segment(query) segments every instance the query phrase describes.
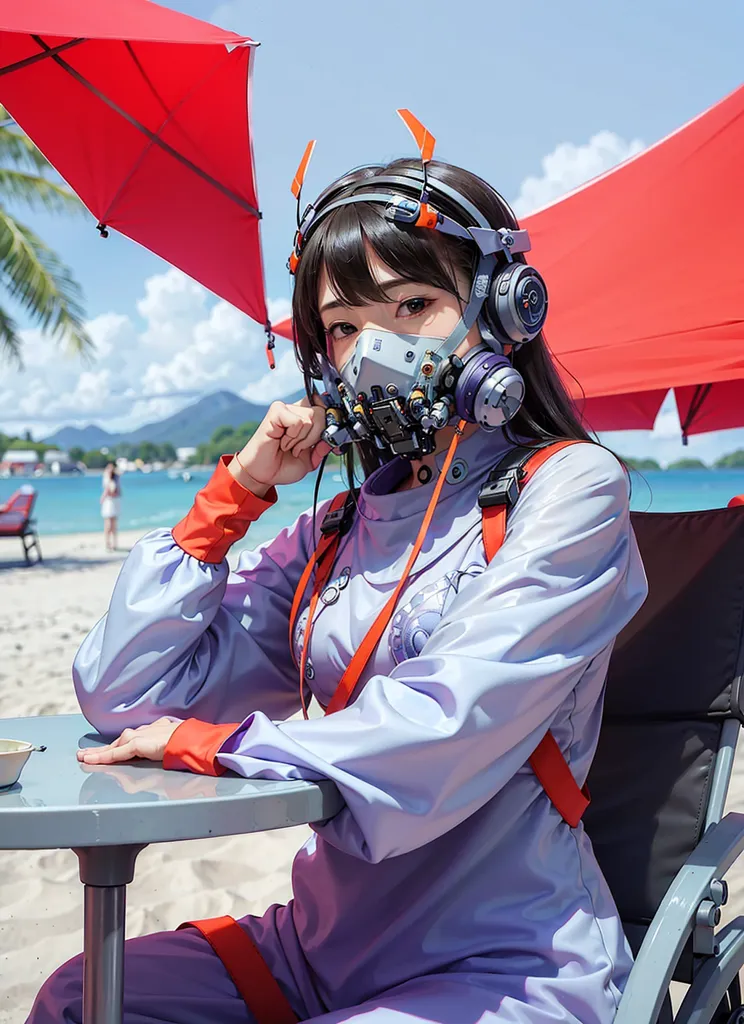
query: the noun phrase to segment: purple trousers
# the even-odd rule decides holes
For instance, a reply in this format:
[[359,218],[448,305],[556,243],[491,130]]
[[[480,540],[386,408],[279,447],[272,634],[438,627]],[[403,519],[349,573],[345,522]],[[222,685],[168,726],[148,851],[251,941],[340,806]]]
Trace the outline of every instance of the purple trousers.
[[[128,940],[125,945],[125,977],[124,1024],[271,1024],[254,1020],[218,957],[198,931],[187,929],[179,931],[158,933]],[[516,1024],[525,1018],[499,1014],[500,997],[483,985],[484,975],[449,972],[410,980],[360,1005],[309,1016],[297,992],[284,991],[300,1019],[311,1024],[418,1024],[489,1024],[502,1021]],[[61,967],[42,985],[26,1024],[82,1024],[82,958],[81,954]],[[562,1019],[550,1015],[533,1019],[547,1022]]]

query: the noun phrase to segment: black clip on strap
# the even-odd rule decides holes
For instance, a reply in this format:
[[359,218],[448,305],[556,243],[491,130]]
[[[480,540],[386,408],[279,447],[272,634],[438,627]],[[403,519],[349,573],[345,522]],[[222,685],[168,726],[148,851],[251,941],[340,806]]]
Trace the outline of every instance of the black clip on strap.
[[332,511],[327,512],[324,517],[320,528],[321,534],[326,536],[339,532],[342,536],[346,533],[350,526],[353,519],[353,513],[356,507],[355,495],[350,491],[343,506]]
[[478,504],[482,508],[505,505],[509,510],[516,504],[520,491],[520,483],[526,472],[520,467],[515,467],[502,472],[497,469],[492,472],[485,484],[481,487],[478,497]]
[[479,492],[478,503],[481,508],[505,505],[509,510],[515,505],[518,499],[526,472],[525,465],[542,445],[533,447],[519,446],[512,449],[497,463]]

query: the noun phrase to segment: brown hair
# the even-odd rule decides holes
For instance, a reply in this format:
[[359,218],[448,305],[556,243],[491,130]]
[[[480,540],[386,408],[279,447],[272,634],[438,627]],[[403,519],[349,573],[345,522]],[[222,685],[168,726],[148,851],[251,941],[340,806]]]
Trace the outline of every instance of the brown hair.
[[[320,221],[307,238],[297,270],[293,301],[296,350],[309,396],[315,379],[321,377],[321,358],[325,352],[325,332],[318,306],[318,283],[324,267],[332,287],[341,300],[353,306],[386,299],[384,291],[374,279],[367,263],[365,243],[369,245],[384,264],[404,279],[423,281],[458,296],[456,270],[470,283],[475,270],[477,257],[476,244],[424,228],[400,227],[385,218],[383,203],[358,203],[337,208]],[[513,364],[524,378],[526,391],[522,407],[509,426],[513,434],[539,442],[556,438],[591,440],[555,368],[543,334],[513,353]],[[479,210],[493,228],[518,228],[516,217],[503,199],[486,182],[470,172],[446,163],[433,161],[428,164],[429,179],[452,186]],[[363,191],[389,191],[390,187],[369,180],[381,175],[407,176],[411,187],[395,185],[395,192],[418,198],[420,191],[420,161],[403,158],[385,166],[371,165],[349,172],[329,186],[315,204],[318,211],[334,200]],[[434,207],[462,223],[463,211],[437,192]],[[362,466],[367,473],[378,463],[372,446],[361,446]]]

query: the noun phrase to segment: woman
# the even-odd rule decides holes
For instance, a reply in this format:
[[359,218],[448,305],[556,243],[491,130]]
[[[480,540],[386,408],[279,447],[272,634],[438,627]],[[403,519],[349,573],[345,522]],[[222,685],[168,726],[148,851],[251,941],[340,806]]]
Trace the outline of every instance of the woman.
[[[629,522],[627,477],[612,454],[588,440],[558,379],[539,331],[527,344],[502,335],[508,316],[529,317],[530,291],[523,312],[497,310],[499,286],[523,266],[516,221],[505,202],[479,178],[453,166],[431,162],[424,182],[419,163],[400,161],[353,172],[329,187],[306,217],[291,262],[297,274],[293,305],[298,354],[308,382],[324,375],[331,407],[275,404],[242,452],[225,457],[188,516],[172,531],[156,530],[137,544],[122,569],[108,613],[83,644],[74,667],[76,689],[85,715],[113,744],[78,756],[86,764],[111,764],[137,756],[163,760],[166,768],[216,773],[229,769],[251,778],[334,780],[346,802],[339,814],[319,825],[294,862],[292,903],[238,922],[278,983],[277,1016],[255,1015],[239,993],[267,984],[262,965],[224,965],[196,927],[127,942],[125,1022],[272,1024],[287,1001],[297,1019],[327,1024],[416,1022],[542,1024],[559,1021],[606,1024],[613,1020],[631,962],[617,912],[581,824],[566,822],[527,763],[549,731],[569,764],[573,786],[583,785],[595,750],[606,670],[614,638],[646,597],[645,580]],[[225,557],[230,546],[276,499],[274,485],[295,482],[319,466],[325,452],[322,433],[336,443],[355,438],[367,473],[322,589],[304,589],[293,616],[293,600],[320,533],[310,512],[264,547],[242,555],[238,573],[230,574]],[[550,455],[524,485],[500,550],[486,559],[479,494],[495,464],[514,451],[517,438],[534,446],[555,438],[580,441]],[[30,1021],[81,1020],[81,962],[77,957],[53,975],[39,994]],[[286,721],[301,705],[297,664],[303,669],[304,688],[335,713],[319,719]],[[336,686],[365,646],[373,648],[345,708]],[[401,587],[380,643],[364,645],[371,623]],[[480,406],[462,383],[481,358]],[[457,349],[444,377],[438,352],[455,340]],[[516,403],[518,371],[526,383],[523,404]],[[422,378],[410,387],[409,364]],[[352,380],[368,378],[364,394]]]
[[117,526],[120,513],[120,503],[121,491],[119,477],[114,463],[110,462],[106,465],[102,478],[102,493],[100,499],[101,512],[104,522],[104,537],[106,550],[115,551],[117,547]]

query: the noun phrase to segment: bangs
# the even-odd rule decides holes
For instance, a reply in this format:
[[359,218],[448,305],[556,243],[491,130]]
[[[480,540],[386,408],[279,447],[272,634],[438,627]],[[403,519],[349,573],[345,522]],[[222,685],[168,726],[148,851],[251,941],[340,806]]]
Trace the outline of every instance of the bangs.
[[473,252],[469,244],[453,239],[448,239],[429,229],[402,228],[387,219],[381,206],[368,203],[338,208],[324,221],[310,239],[303,259],[316,282],[324,268],[333,291],[348,306],[361,306],[390,299],[385,290],[374,277],[368,261],[369,249],[398,277],[430,285],[458,296],[456,272],[465,273],[470,280],[473,269]]

